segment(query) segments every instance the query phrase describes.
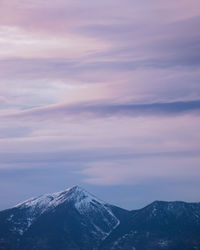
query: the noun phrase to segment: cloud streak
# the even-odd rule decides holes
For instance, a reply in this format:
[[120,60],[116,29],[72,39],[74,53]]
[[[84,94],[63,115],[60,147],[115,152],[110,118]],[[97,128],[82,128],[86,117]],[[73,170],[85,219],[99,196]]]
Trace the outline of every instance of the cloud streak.
[[101,103],[94,102],[82,103],[72,105],[66,104],[58,105],[54,105],[44,108],[37,108],[26,111],[21,111],[20,113],[11,115],[3,118],[11,118],[34,119],[39,120],[63,118],[68,118],[76,116],[92,118],[97,117],[127,116],[133,117],[142,116],[174,116],[189,113],[193,113],[199,116],[200,106],[200,101],[198,100],[196,101],[179,102],[163,103],[135,104],[105,104],[105,101]]

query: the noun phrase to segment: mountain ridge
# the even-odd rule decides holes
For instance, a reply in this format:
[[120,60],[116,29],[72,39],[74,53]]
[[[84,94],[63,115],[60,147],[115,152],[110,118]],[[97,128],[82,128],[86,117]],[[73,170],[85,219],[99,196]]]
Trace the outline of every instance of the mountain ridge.
[[200,249],[200,203],[190,203],[179,201],[172,202],[164,201],[155,201],[141,209],[133,210],[126,210],[102,201],[79,186],[72,187],[52,194],[45,194],[38,197],[29,199],[9,209],[4,210],[0,212],[0,250],[22,250],[33,249],[60,250],[64,249],[69,250],[97,250],[119,249],[128,250],[132,249],[141,250],[172,249],[181,250]]

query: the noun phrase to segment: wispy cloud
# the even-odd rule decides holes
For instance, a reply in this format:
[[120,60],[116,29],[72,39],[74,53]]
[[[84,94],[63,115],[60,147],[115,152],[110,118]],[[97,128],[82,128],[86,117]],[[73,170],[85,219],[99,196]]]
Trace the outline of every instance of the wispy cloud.
[[[144,185],[145,181],[152,188],[146,189],[149,193],[155,186],[154,179],[163,188],[163,181],[174,181],[185,198],[192,197],[200,198],[194,188],[198,186],[196,180],[199,175],[199,151],[200,69],[200,36],[198,31],[200,24],[200,4],[195,0],[170,1],[118,0],[101,1],[61,0],[54,1],[32,0],[2,0],[0,11],[0,154],[0,170],[4,177],[0,177],[1,189],[5,188],[8,182],[11,186],[18,187],[21,181],[20,191],[26,190],[26,186],[36,181],[41,172],[44,179],[38,181],[38,191],[54,181],[57,188],[59,184],[56,178],[61,179],[65,175],[68,182],[79,182],[84,185],[106,185]],[[22,183],[20,177],[27,177],[29,181]],[[52,173],[48,176],[44,174],[47,169]],[[60,176],[59,170],[64,174]]]
[[105,104],[106,100],[103,102],[85,102],[73,104],[68,104],[54,105],[43,108],[37,108],[21,111],[18,113],[7,116],[3,116],[2,118],[7,119],[18,119],[22,118],[23,119],[44,120],[53,120],[59,118],[66,118],[70,119],[72,117],[89,118],[102,117],[125,116],[135,117],[142,116],[174,116],[183,114],[188,113],[193,113],[199,116],[200,108],[200,100],[194,101],[177,102],[161,103],[133,104],[115,104],[109,103]]

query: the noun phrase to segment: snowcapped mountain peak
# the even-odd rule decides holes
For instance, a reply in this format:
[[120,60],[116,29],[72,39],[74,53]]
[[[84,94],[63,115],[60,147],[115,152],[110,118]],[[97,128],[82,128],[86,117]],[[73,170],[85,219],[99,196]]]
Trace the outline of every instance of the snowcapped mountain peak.
[[[92,230],[95,234],[101,235],[102,238],[107,236],[119,223],[119,221],[113,213],[112,210],[108,204],[100,200],[80,187],[78,186],[74,186],[71,188],[65,189],[64,191],[58,192],[51,194],[47,194],[34,198],[29,199],[24,202],[17,205],[14,208],[21,211],[24,215],[23,223],[16,223],[12,229],[22,235],[27,231],[34,222],[42,215],[49,212],[56,212],[58,208],[74,211],[84,218],[87,218],[87,223],[90,223]],[[98,219],[104,216],[103,223]],[[14,217],[11,218],[14,219]]]
[[66,202],[74,203],[74,206],[78,209],[82,209],[87,208],[92,204],[100,204],[105,205],[105,203],[94,196],[90,194],[82,188],[78,186],[74,186],[63,191],[62,191],[51,194],[47,194],[34,198],[27,200],[22,203],[15,205],[17,206],[14,207],[23,209],[24,208],[29,208],[36,211],[40,212],[40,214],[46,211],[47,210],[53,209],[58,206]]

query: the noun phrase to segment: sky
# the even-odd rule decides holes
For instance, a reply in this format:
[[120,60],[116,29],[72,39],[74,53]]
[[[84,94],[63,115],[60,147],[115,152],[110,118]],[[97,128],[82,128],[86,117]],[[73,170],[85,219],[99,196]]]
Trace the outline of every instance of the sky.
[[200,201],[200,67],[200,0],[149,1],[139,0],[55,0],[0,0],[0,175],[0,209],[8,208],[28,198],[65,189],[74,185],[78,185],[106,201],[128,209],[140,208],[155,200],[182,200],[190,202]]

